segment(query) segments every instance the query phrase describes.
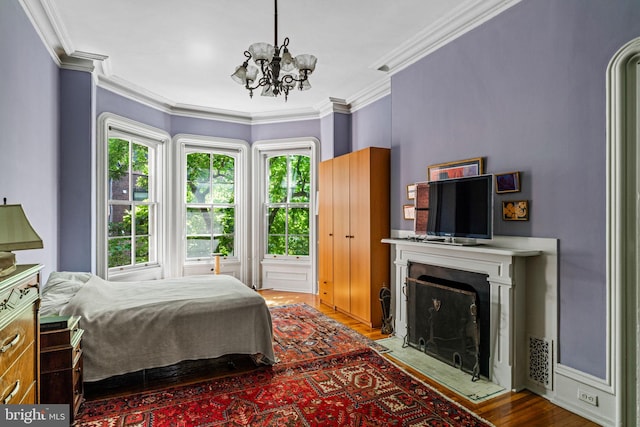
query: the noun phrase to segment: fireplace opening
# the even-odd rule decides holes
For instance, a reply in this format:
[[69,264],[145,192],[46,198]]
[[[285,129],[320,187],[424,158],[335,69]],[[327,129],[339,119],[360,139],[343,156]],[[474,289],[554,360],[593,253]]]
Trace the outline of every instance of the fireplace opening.
[[406,288],[408,322],[405,343],[442,361],[471,374],[471,379],[474,380],[481,376],[489,379],[489,308],[490,302],[488,275],[411,262],[408,265]]

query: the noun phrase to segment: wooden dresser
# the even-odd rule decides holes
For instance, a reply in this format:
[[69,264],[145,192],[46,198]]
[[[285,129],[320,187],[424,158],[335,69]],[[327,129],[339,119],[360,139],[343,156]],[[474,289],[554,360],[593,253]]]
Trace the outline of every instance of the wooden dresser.
[[[66,320],[66,325],[40,332],[41,352],[41,403],[62,404],[70,404],[71,412],[71,421],[75,418],[83,399],[83,357],[81,345],[81,339],[84,331],[79,328],[80,317],[74,316]],[[42,318],[43,325],[46,318]]]
[[19,265],[12,274],[0,278],[0,404],[39,404],[39,338],[38,331],[39,289],[41,265]]

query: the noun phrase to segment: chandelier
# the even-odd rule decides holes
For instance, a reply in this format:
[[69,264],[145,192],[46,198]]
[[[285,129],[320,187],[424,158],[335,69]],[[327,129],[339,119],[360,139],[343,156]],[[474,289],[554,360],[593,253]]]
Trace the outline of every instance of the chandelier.
[[[244,53],[246,59],[240,66],[236,67],[235,72],[230,76],[233,80],[242,85],[248,90],[252,99],[254,90],[263,87],[261,95],[275,97],[283,93],[286,102],[289,92],[297,86],[301,90],[310,90],[309,76],[315,69],[317,58],[309,54],[303,54],[293,57],[288,49],[289,37],[285,38],[282,45],[278,46],[278,25],[277,0],[274,0],[275,8],[274,18],[275,36],[273,45],[263,42],[253,43]],[[252,59],[257,66],[248,63]],[[261,73],[260,78],[257,73]]]

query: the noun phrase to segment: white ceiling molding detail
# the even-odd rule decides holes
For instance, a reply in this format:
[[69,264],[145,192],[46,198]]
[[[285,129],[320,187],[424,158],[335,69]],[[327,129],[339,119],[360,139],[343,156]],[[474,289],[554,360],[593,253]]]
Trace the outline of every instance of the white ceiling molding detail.
[[61,62],[60,55],[66,53],[63,48],[59,37],[52,21],[49,17],[48,11],[40,0],[19,0],[22,7],[44,45],[55,62],[59,66]]
[[346,97],[328,99],[312,106],[254,113],[216,108],[177,102],[113,74],[111,59],[105,55],[75,49],[57,9],[58,5],[52,0],[19,0],[32,24],[57,65],[62,68],[91,72],[98,86],[158,110],[171,114],[246,124],[257,124],[316,119],[331,113],[351,113],[391,94],[391,76],[401,70],[516,4],[522,0],[461,0],[457,6],[450,6],[449,10],[431,24],[368,67],[384,75],[377,82]]
[[522,0],[491,0],[479,1],[471,0],[456,9],[450,14],[440,19],[435,25],[429,26],[394,50],[373,63],[370,68],[376,70],[384,69],[388,71],[391,75],[409,66],[443,46],[447,44],[520,2]]
[[360,92],[356,93],[350,101],[351,111],[352,113],[390,94],[391,92],[391,81],[389,76],[386,76],[376,84],[365,89]]

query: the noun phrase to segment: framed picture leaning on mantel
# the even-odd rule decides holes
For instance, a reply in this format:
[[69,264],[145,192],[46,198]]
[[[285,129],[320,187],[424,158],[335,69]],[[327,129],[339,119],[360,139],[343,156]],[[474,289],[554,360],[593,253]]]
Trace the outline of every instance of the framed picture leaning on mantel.
[[427,173],[427,181],[436,181],[444,179],[458,178],[481,175],[484,173],[484,161],[482,157],[451,162],[436,164],[428,166]]

